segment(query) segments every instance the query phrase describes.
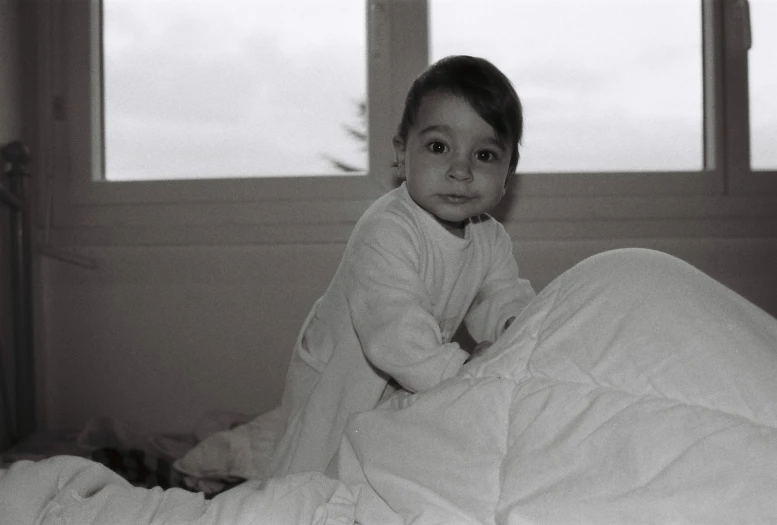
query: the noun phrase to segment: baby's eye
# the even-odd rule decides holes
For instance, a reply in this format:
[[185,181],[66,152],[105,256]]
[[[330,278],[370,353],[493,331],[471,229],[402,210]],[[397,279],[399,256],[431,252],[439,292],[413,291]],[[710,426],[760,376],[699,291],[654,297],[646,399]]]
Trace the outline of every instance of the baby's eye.
[[447,152],[447,146],[443,142],[437,141],[432,141],[427,144],[427,149],[431,152],[437,154],[441,154]]
[[486,162],[491,162],[496,161],[500,158],[497,153],[489,150],[481,150],[476,153],[476,157],[479,161]]

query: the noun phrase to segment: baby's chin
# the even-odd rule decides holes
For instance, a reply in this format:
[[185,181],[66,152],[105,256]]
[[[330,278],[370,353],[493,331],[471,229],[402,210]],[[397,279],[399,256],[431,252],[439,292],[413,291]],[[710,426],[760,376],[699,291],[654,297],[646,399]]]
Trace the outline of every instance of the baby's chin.
[[439,216],[441,215],[434,215],[434,216],[438,223],[439,223],[448,230],[454,232],[459,231],[463,231],[469,221],[470,217],[469,214],[463,218],[458,216],[454,217],[447,215]]
[[476,217],[488,213],[479,207],[470,207],[459,209],[452,212],[447,210],[439,210],[439,213],[433,213],[439,221],[451,224],[457,224],[461,223],[466,224],[472,217]]

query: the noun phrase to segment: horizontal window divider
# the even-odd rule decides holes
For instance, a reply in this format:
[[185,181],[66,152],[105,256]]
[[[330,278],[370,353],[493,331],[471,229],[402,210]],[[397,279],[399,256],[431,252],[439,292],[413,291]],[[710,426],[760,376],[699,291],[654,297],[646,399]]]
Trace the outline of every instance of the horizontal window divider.
[[777,170],[771,171],[762,170],[764,171],[749,171],[738,176],[729,185],[729,189],[728,193],[733,196],[761,196],[768,195],[777,197]]
[[366,175],[340,176],[324,176],[223,178],[211,179],[128,181],[94,181],[86,183],[77,180],[71,191],[73,203],[101,205],[108,204],[207,202],[237,201],[248,202],[314,200],[318,201],[375,198],[385,191],[374,178]]
[[317,200],[303,201],[286,201],[275,200],[260,202],[206,202],[117,204],[94,206],[74,206],[69,209],[67,217],[60,220],[58,225],[76,226],[107,226],[119,228],[123,227],[150,226],[164,227],[177,225],[202,227],[232,225],[272,226],[279,225],[324,223],[328,224],[347,223],[354,224],[373,201],[369,200],[337,201]]
[[[304,177],[270,177],[226,179],[144,181],[97,181],[86,184],[73,184],[71,203],[90,205],[150,203],[217,202],[227,201],[250,202],[314,200],[319,201],[374,199],[388,190],[380,180],[369,176],[308,176]],[[538,173],[518,173],[512,182],[509,191],[529,195],[547,196],[656,195],[691,194],[714,195],[723,193],[723,186],[714,172],[677,172]]]
[[[113,226],[78,226],[53,228],[49,233],[50,245],[57,247],[90,246],[135,246],[240,245],[345,244],[353,230],[354,222],[336,223],[282,224],[271,225],[255,224],[172,225],[161,227],[157,225]],[[633,238],[683,238],[690,242],[696,242],[701,238],[756,238],[777,240],[777,220],[773,217],[735,217],[731,218],[652,218],[618,219],[511,220],[504,223],[507,231],[516,243],[526,240],[546,241],[551,240],[611,239],[618,240]]]
[[[304,226],[349,224],[353,226],[374,199],[358,200],[278,200],[258,202],[194,202],[85,205],[71,206],[56,215],[55,227],[104,227],[117,229],[141,227],[164,228],[179,226],[202,228],[240,226],[259,227]],[[640,220],[670,220],[679,221],[710,218],[716,220],[739,219],[777,221],[777,194],[749,195],[698,195],[600,196],[568,197],[527,195],[518,191],[507,196],[493,215],[502,222],[539,221],[556,222],[586,220],[617,221]]]
[[[115,205],[138,206],[169,205],[178,206],[193,203],[249,203],[262,206],[283,203],[357,202],[372,201],[387,191],[374,177],[321,177],[187,180],[178,181],[95,182],[72,192],[72,204],[88,207],[102,207]],[[614,173],[534,173],[518,174],[508,189],[509,194],[521,199],[550,197],[587,199],[605,196],[621,199],[630,197],[699,196],[720,196],[724,194],[724,185],[713,172],[650,172]],[[751,196],[777,195],[777,172],[755,171],[736,177],[735,183],[729,184],[728,193],[732,196]]]
[[533,196],[574,196],[585,197],[589,196],[678,195],[721,195],[724,190],[721,175],[714,171],[677,171],[669,172],[649,171],[647,172],[566,172],[544,173],[518,173],[511,185],[510,191]]
[[761,218],[777,221],[777,196],[754,197],[750,196],[633,196],[617,197],[611,196],[589,197],[551,197],[523,196],[519,194],[504,201],[493,215],[503,222],[528,220],[543,221],[554,221],[594,219],[615,221],[641,219],[680,220],[709,218],[722,219],[748,218],[757,220]]

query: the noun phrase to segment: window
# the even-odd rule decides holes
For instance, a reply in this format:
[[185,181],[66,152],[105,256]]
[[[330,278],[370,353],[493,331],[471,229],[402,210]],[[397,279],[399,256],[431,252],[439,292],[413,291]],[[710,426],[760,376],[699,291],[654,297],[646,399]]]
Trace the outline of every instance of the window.
[[271,176],[290,176],[347,173],[363,174],[366,170],[366,68],[365,3],[351,0],[275,2],[247,0],[102,0],[102,37],[105,180],[128,180]]
[[752,35],[752,47],[748,56],[750,116],[750,132],[752,140],[751,153],[752,168],[756,170],[777,170],[777,69],[774,65],[777,54],[777,33],[774,29],[774,25],[777,20],[777,0],[750,0]]
[[[680,202],[687,196],[715,198],[729,194],[763,196],[777,193],[775,146],[774,32],[769,29],[777,0],[526,0],[340,0],[343,9],[311,0],[288,2],[188,2],[174,25],[164,19],[162,6],[175,0],[104,0],[107,25],[114,15],[117,30],[103,40],[106,52],[117,58],[100,82],[100,0],[41,3],[43,33],[49,35],[54,81],[49,97],[65,93],[67,110],[57,149],[72,171],[71,199],[85,206],[109,204],[166,206],[165,217],[187,201],[266,203],[241,221],[350,224],[367,203],[393,183],[391,142],[410,82],[433,60],[450,53],[483,54],[511,75],[524,102],[527,121],[520,171],[521,217],[632,216],[631,197],[679,197],[643,213],[678,216],[690,213]],[[129,72],[132,64],[154,62],[156,88],[140,83],[135,91],[148,91],[154,105],[140,118],[125,111],[133,100],[118,98],[121,86],[144,75]],[[143,49],[163,29],[183,43],[174,62],[162,67],[165,57]],[[137,212],[133,219],[117,218],[124,210],[93,207],[90,221],[107,224],[151,223],[153,215]],[[199,82],[220,100],[251,102],[250,112],[233,105],[214,111],[199,95],[186,91]],[[229,74],[239,68],[273,71],[259,88]],[[175,138],[190,133],[181,147],[178,161],[154,134]],[[330,41],[348,45],[342,68],[330,69],[323,58],[342,53]],[[154,11],[139,23],[121,12],[129,3]],[[188,17],[211,5],[220,6],[201,29]],[[262,152],[261,125],[273,121],[276,141]],[[232,30],[225,29],[229,9],[252,11]],[[110,153],[126,136],[150,149]],[[368,177],[348,176],[331,161],[367,168]],[[165,110],[175,111],[177,122],[160,125],[156,119]],[[575,198],[557,209],[535,199]],[[108,99],[105,131],[99,101],[103,87]],[[130,122],[129,134],[119,135],[111,120]],[[180,70],[189,61],[216,75]],[[623,197],[623,204],[601,207],[604,197]],[[366,143],[348,134],[349,130],[369,130]],[[748,5],[752,20],[752,49],[747,49]],[[286,108],[276,105],[280,93],[291,102]],[[192,110],[179,106],[180,99],[195,101]],[[278,13],[270,24],[260,18],[267,12]],[[204,36],[223,36],[203,48]],[[128,180],[132,178],[184,178],[189,180]],[[274,112],[284,114],[280,121],[264,120]],[[103,131],[110,151],[102,158]],[[360,103],[366,102],[366,121],[361,120]],[[248,26],[277,33],[249,33]],[[103,161],[108,169],[108,181],[101,178]],[[304,71],[311,85],[299,85]],[[186,212],[171,220],[186,223]],[[325,22],[335,12],[338,22]]]
[[702,169],[702,89],[701,20],[698,0],[588,0],[584,2],[564,0],[430,0],[431,59],[436,60],[450,54],[474,54],[490,59],[511,78],[525,106],[527,129],[520,169],[527,172],[590,171],[665,171]]

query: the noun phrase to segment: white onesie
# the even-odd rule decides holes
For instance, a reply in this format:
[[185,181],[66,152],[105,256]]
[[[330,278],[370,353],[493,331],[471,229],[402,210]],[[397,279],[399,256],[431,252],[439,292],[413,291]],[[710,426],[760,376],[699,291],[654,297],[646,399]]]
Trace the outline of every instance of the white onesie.
[[374,408],[379,401],[391,377],[410,392],[424,391],[455,375],[469,355],[451,339],[463,320],[475,341],[495,341],[501,334],[508,319],[519,314],[536,295],[528,281],[520,278],[510,239],[501,224],[487,215],[469,221],[463,239],[453,235],[413,201],[404,184],[377,200],[357,222],[339,267],[325,294],[317,301],[300,331],[288,372],[280,411],[287,420],[286,430],[275,449],[270,470],[273,476],[306,471],[324,471],[336,452],[349,415]]

